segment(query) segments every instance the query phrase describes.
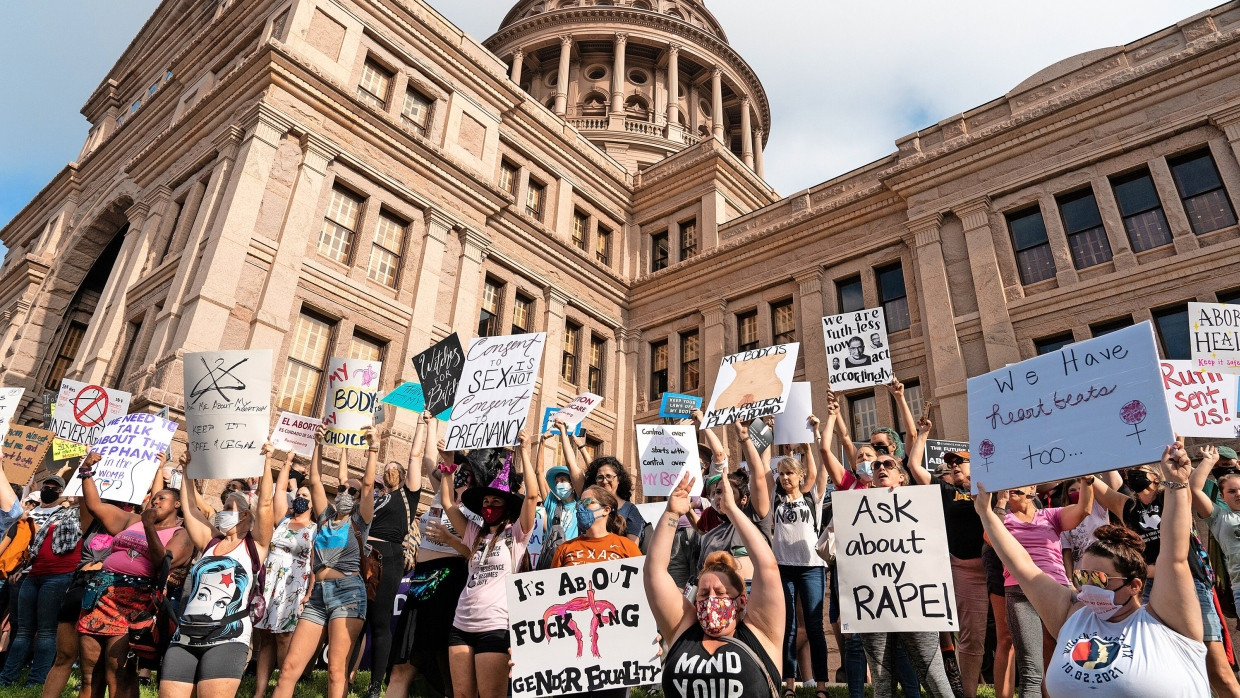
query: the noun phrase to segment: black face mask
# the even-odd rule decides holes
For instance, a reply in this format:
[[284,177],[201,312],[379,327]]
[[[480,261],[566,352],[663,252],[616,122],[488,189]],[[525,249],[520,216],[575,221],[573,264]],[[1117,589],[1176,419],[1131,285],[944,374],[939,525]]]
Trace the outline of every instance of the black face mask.
[[61,492],[58,490],[50,488],[45,488],[40,490],[40,498],[43,504],[47,505],[53,503],[60,498]]
[[1135,492],[1141,492],[1146,490],[1150,486],[1151,481],[1145,473],[1139,472],[1129,475],[1128,482],[1130,488]]

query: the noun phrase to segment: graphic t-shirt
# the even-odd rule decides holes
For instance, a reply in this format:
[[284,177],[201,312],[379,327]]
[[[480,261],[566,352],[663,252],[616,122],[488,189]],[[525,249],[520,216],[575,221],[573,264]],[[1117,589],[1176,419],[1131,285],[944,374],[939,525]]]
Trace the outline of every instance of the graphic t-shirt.
[[[752,631],[741,621],[736,628],[732,641],[746,646],[750,651],[746,651],[729,642],[724,643],[712,652],[703,643],[713,640],[706,637],[699,623],[695,623],[685,630],[668,651],[662,677],[663,694],[669,698],[719,698],[737,696],[744,698],[763,697],[770,695],[769,684],[781,685],[780,671]],[[755,655],[760,661],[754,662]]]
[[558,546],[550,567],[558,567],[609,561],[640,556],[641,552],[636,544],[625,536],[609,533],[605,536],[597,539],[584,536],[579,536]]
[[935,479],[941,487],[942,498],[949,553],[958,559],[967,560],[980,559],[983,541],[983,527],[974,506],[973,498],[968,491],[940,481]]
[[[1160,549],[1160,538],[1161,514],[1164,502],[1164,495],[1160,493],[1150,504],[1144,504],[1134,498],[1130,498],[1125,504],[1123,519],[1126,526],[1142,537],[1146,544],[1143,555],[1147,565],[1155,565]],[[1194,528],[1190,535],[1190,550],[1188,561],[1194,580],[1210,585],[1214,584],[1214,574],[1209,564],[1208,556]]]
[[1082,523],[1072,530],[1064,532],[1061,536],[1061,544],[1065,552],[1071,552],[1078,561],[1085,549],[1095,540],[1094,533],[1096,529],[1109,523],[1109,511],[1102,505],[1095,501],[1091,512]]
[[821,517],[821,504],[812,491],[792,500],[780,492],[775,495],[773,503],[773,530],[772,547],[778,564],[790,566],[815,567],[825,566],[826,562],[815,552],[819,533],[817,527]]
[[454,626],[463,631],[475,633],[506,629],[508,624],[507,594],[506,583],[508,575],[516,573],[520,560],[525,556],[529,533],[522,531],[519,520],[497,534],[490,534],[478,542],[482,528],[472,521],[468,525],[463,543],[472,550],[479,543],[469,562],[466,586],[459,599]]
[[[234,642],[249,644],[252,628],[249,611],[251,587],[257,580],[246,542],[242,540],[234,549],[223,555],[217,555],[216,551],[222,541],[208,548],[190,570],[185,581],[183,599],[184,605],[178,617],[182,626],[174,636],[173,642],[192,647],[202,647]],[[201,627],[214,626],[206,635],[193,637],[182,632],[186,623]]]

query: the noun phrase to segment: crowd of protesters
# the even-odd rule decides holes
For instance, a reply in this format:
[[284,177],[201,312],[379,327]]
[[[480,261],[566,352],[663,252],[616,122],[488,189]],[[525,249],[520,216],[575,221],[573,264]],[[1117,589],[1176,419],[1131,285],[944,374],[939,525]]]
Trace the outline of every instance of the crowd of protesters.
[[[1181,441],[1149,454],[1154,465],[1094,475],[991,493],[971,484],[969,452],[947,452],[940,468],[925,467],[930,419],[915,419],[898,380],[889,385],[901,421],[855,444],[834,397],[810,423],[815,443],[761,448],[749,434],[760,422],[700,431],[703,496],[691,497],[697,474],[685,475],[656,520],[645,520],[637,506],[632,467],[611,456],[588,457],[582,444],[558,421],[544,434],[523,434],[514,448],[445,452],[432,416],[420,415],[408,462],[378,466],[380,431],[368,426],[360,479],[351,475],[346,451],[334,493],[324,478],[321,445],[305,465],[266,446],[262,477],[223,483],[200,480],[187,456],[161,469],[141,506],[103,500],[93,480],[97,454],[39,482],[23,502],[20,488],[0,485],[0,611],[8,619],[0,685],[41,685],[44,698],[60,697],[76,666],[82,697],[136,697],[142,682],[157,681],[160,696],[212,698],[237,695],[246,671],[256,676],[253,698],[292,696],[305,673],[322,665],[330,698],[345,697],[363,665],[371,669],[364,695],[407,698],[418,680],[436,696],[502,698],[509,692],[508,577],[525,571],[647,556],[643,584],[662,644],[664,694],[678,697],[693,681],[735,682],[743,696],[786,696],[802,685],[825,695],[828,682],[846,682],[850,697],[861,698],[868,683],[876,696],[975,697],[980,683],[993,683],[995,696],[1240,696],[1224,615],[1240,604],[1240,474],[1233,449],[1197,447],[1195,466]],[[840,633],[839,559],[827,545],[834,491],[920,486],[940,488],[960,632]],[[828,632],[836,637],[838,672],[830,674]],[[62,496],[72,477],[82,480],[81,497]],[[398,616],[393,616],[402,579],[407,589]]]

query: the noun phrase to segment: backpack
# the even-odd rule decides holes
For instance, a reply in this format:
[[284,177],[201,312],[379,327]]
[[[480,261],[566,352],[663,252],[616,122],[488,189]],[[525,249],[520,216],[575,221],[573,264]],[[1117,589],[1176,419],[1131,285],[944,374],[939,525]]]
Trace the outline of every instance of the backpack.
[[544,538],[535,569],[538,570],[545,570],[550,569],[557,549],[566,539],[566,535],[561,524],[557,521],[549,526],[546,536]]
[[7,548],[0,555],[0,580],[6,580],[11,576],[25,569],[31,558],[29,547],[36,531],[36,527],[33,521],[28,518],[22,518],[13,524],[15,533]]

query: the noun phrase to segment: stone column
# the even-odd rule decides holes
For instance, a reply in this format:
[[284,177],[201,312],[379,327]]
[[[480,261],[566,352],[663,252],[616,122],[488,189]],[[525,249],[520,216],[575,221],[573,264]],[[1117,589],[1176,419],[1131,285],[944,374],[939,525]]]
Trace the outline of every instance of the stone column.
[[1039,196],[1039,206],[1056,270],[1056,277],[1060,288],[1078,283],[1079,278],[1071,254],[1062,220],[1058,213],[1058,205],[1053,195],[1049,193],[1044,193]]
[[753,134],[751,124],[750,101],[748,96],[744,96],[741,101],[741,125],[742,147],[742,159],[746,167],[752,169],[754,165],[753,146]]
[[761,128],[754,131],[754,141],[753,145],[754,157],[754,170],[759,178],[764,178],[763,145],[763,140],[764,132]]
[[[569,301],[569,296],[557,288],[549,287],[544,291],[545,307],[544,323],[546,338],[542,362],[539,394],[535,403],[539,407],[531,418],[537,420],[540,428],[542,415],[547,407],[555,407],[564,404],[560,395],[560,373],[565,327],[565,308]],[[575,394],[562,399],[571,400]]]
[[571,52],[573,40],[570,36],[562,36],[561,41],[561,51],[559,59],[557,87],[554,112],[561,117],[566,116]]
[[[990,223],[991,203],[987,196],[956,208],[954,212],[961,219],[978,303],[980,320],[990,371],[1022,360],[1007,305]],[[950,279],[949,283],[958,284],[969,283],[964,279]]]
[[1163,203],[1163,210],[1172,233],[1174,246],[1177,254],[1184,254],[1199,249],[1199,242],[1192,230],[1191,225],[1180,201],[1179,194],[1165,157],[1158,157],[1148,163],[1152,179],[1159,197]]
[[678,125],[679,101],[679,60],[680,44],[671,43],[668,48],[667,89],[668,96],[667,109],[667,119],[670,135],[671,127]]
[[698,84],[695,82],[689,85],[689,92],[687,96],[687,104],[688,114],[687,118],[689,131],[696,137],[699,136],[699,128],[701,124],[700,96]]
[[610,114],[620,115],[624,114],[624,90],[626,82],[626,52],[628,33],[616,32],[614,39],[614,56],[612,78]]
[[[168,254],[172,255],[184,249],[186,242],[195,223],[199,210],[203,203],[208,184],[201,179],[197,179],[191,187],[185,198],[184,207],[175,228],[171,233],[172,237],[167,247]],[[164,261],[164,257],[154,261],[153,266],[157,266]]]
[[[1211,123],[1223,132],[1235,158],[1240,161],[1240,106],[1232,106],[1210,115],[1209,119]],[[1215,159],[1221,173],[1225,172],[1224,161],[1215,154]],[[1224,181],[1228,183],[1228,192],[1232,191],[1233,182],[1224,176]]]
[[524,49],[519,48],[514,52],[513,59],[513,63],[511,69],[511,81],[520,86],[525,55]]
[[1134,269],[1139,265],[1132,251],[1111,185],[1107,177],[1099,176],[1091,179],[1091,185],[1112,253],[1112,259],[1115,270]]
[[[429,347],[435,337],[434,331],[438,302],[438,295],[442,274],[443,260],[448,236],[455,230],[456,222],[444,213],[436,209],[426,209],[423,214],[427,233],[423,239],[420,263],[416,267],[417,273],[410,325],[410,346]],[[422,350],[411,352],[410,357]]]
[[701,385],[707,400],[714,385],[722,358],[728,353],[726,346],[726,333],[727,300],[710,301],[702,310],[703,327],[699,352],[700,362]]
[[[623,415],[633,415],[637,391],[636,375],[638,363],[638,348],[642,337],[639,331],[619,327],[614,330],[615,349],[613,353],[615,369],[613,410],[623,423]],[[624,429],[616,429],[612,435],[611,451],[624,463],[634,463],[632,453],[635,447],[633,440],[627,437],[628,432]]]
[[805,374],[804,380],[809,381],[816,386],[814,397],[815,404],[821,406],[821,414],[825,414],[829,384],[829,372],[825,357],[825,341],[822,328],[822,319],[826,314],[822,289],[823,269],[819,264],[794,276],[799,291],[797,301],[800,313],[800,319],[798,335],[801,343],[801,352]]
[[723,115],[722,88],[722,69],[716,66],[712,72],[711,84],[712,86],[712,131],[715,139],[726,146],[724,130]]
[[958,439],[968,435],[967,375],[956,330],[940,236],[942,214],[935,213],[908,223],[909,235],[905,240],[913,247],[921,288],[920,301],[927,363],[933,385],[931,396],[940,407],[940,427],[945,438]]
[[459,264],[459,272],[451,323],[452,328],[470,339],[476,335],[479,308],[478,299],[482,274],[482,265],[492,244],[484,232],[465,227],[462,237],[462,246]]

